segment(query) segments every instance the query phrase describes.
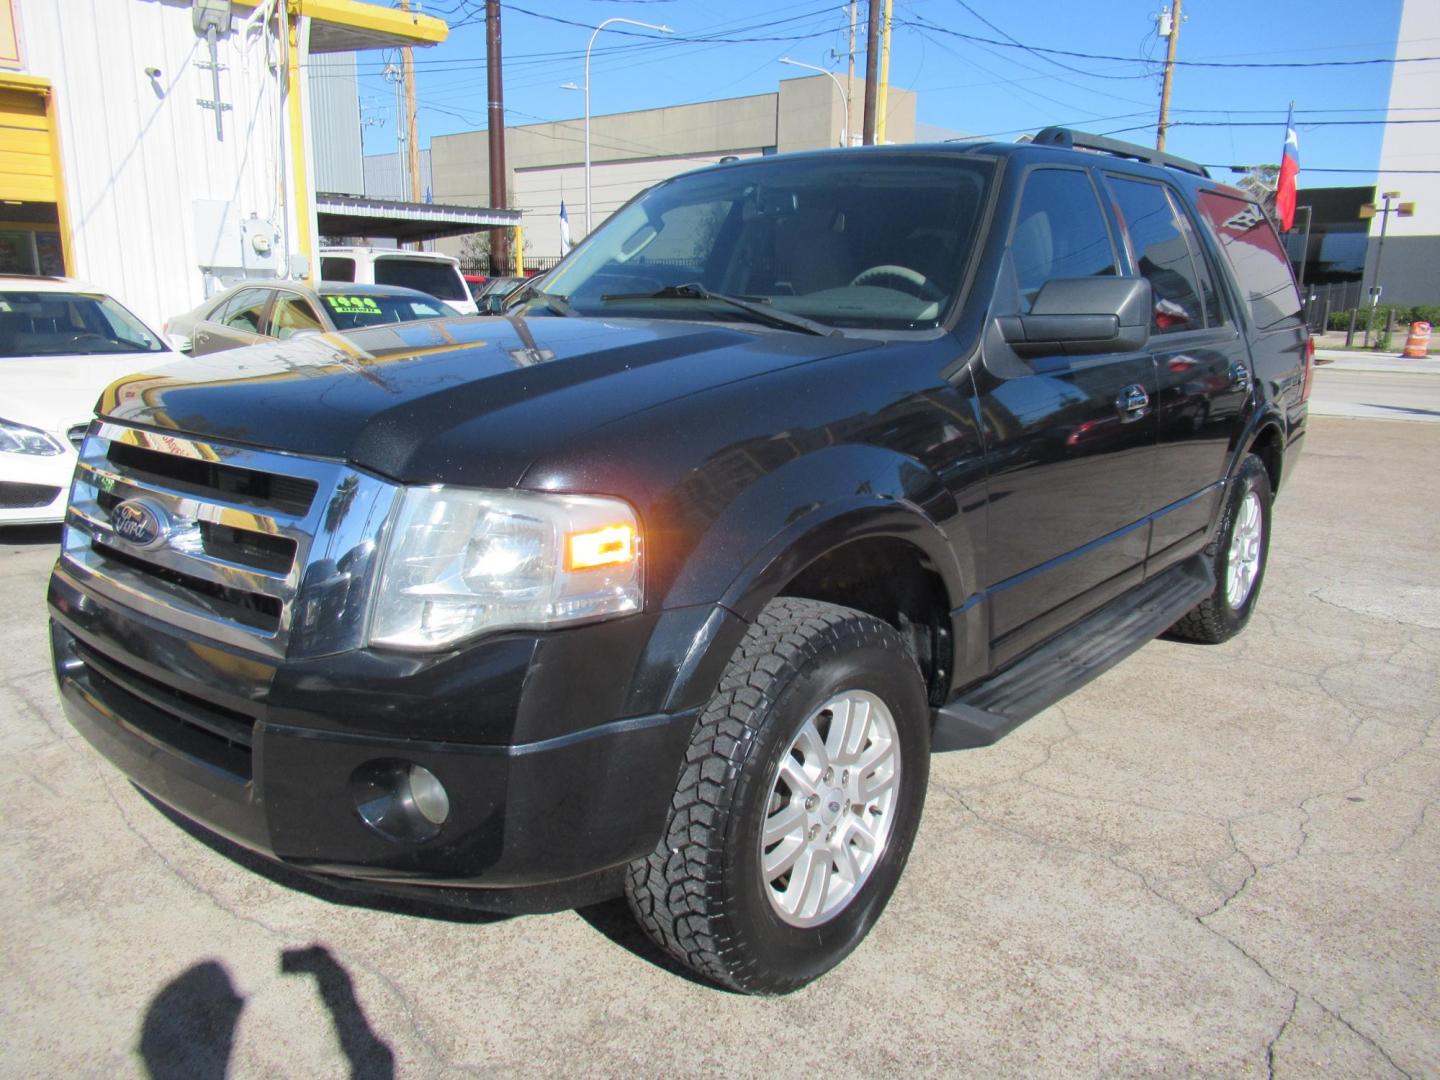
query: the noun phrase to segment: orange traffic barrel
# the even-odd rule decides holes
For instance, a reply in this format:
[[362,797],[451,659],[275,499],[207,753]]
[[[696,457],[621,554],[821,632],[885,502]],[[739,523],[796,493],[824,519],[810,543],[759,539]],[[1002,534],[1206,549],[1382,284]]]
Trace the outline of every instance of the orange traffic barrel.
[[1429,343],[1432,331],[1432,327],[1430,323],[1418,320],[1411,323],[1403,354],[1405,358],[1425,359],[1428,355]]

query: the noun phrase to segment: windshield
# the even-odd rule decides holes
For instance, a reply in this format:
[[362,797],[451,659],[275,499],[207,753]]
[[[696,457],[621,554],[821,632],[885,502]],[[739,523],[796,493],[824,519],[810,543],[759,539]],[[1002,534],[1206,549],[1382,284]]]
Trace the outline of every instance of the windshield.
[[821,156],[735,165],[681,177],[656,186],[610,218],[575,254],[547,277],[545,291],[564,296],[581,314],[752,320],[743,310],[703,294],[723,294],[765,304],[837,328],[920,330],[937,325],[960,285],[975,237],[979,211],[991,169],[986,161],[840,152]]
[[344,331],[371,326],[450,316],[454,313],[439,301],[411,296],[328,294],[323,296],[328,314],[338,330]]
[[83,293],[0,291],[0,357],[25,357],[29,356],[144,353],[168,351],[166,346],[131,314],[109,297]]
[[376,258],[374,266],[375,284],[402,286],[416,289],[446,300],[465,300],[470,298],[462,276],[453,264],[435,260],[394,257]]

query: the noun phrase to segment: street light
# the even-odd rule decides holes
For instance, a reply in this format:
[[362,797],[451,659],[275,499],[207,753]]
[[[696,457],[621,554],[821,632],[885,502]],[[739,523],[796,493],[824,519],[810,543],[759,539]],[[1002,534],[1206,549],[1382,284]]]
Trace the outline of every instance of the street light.
[[618,23],[627,24],[667,34],[674,32],[668,26],[651,24],[621,17],[611,17],[602,21],[594,30],[586,49],[584,90],[585,100],[585,158],[584,162],[585,192],[585,233],[588,238],[592,227],[590,117],[590,53],[598,34],[607,26]]
[[811,70],[828,76],[834,83],[840,95],[844,113],[844,126],[842,132],[842,144],[847,147],[850,145],[849,125],[849,103],[843,87],[836,76],[831,72],[824,68],[795,60],[787,57],[781,57],[779,63]]

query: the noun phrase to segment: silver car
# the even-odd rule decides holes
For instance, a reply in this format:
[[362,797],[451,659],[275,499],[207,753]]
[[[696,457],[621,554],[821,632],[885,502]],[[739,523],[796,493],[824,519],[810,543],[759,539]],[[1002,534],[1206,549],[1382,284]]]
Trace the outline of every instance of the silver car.
[[192,311],[168,319],[163,331],[178,350],[199,355],[305,334],[352,330],[387,324],[455,316],[445,303],[426,293],[406,287],[324,282],[315,287],[288,281],[246,281],[212,297]]

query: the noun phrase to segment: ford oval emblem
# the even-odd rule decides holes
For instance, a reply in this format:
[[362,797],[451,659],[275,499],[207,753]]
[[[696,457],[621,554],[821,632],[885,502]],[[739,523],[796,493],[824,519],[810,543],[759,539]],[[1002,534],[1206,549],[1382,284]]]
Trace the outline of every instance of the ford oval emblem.
[[116,505],[110,512],[110,520],[114,533],[130,544],[140,548],[152,548],[164,543],[168,533],[167,524],[161,510],[149,503],[139,500],[126,500]]

